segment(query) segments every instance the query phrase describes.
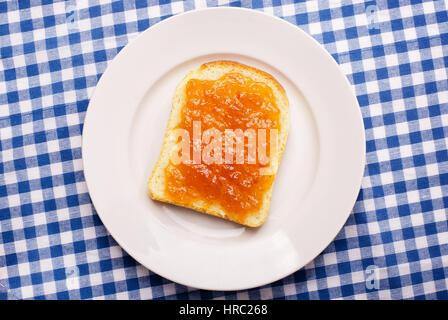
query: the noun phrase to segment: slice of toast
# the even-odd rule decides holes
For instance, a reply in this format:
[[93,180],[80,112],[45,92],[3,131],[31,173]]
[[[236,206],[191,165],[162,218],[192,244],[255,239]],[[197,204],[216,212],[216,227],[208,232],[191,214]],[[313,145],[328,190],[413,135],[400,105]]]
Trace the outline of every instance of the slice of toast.
[[148,191],[151,198],[157,200],[193,209],[208,214],[216,216],[248,226],[255,227],[262,225],[267,218],[273,186],[273,181],[269,188],[264,192],[259,209],[246,215],[241,220],[236,212],[228,212],[218,203],[209,203],[204,199],[197,199],[188,203],[183,202],[176,198],[167,195],[165,169],[169,164],[173,152],[178,152],[178,136],[175,136],[174,131],[182,120],[181,116],[186,100],[186,85],[190,79],[209,80],[216,80],[229,73],[237,73],[249,78],[254,81],[263,83],[271,88],[276,106],[279,111],[279,118],[277,151],[275,155],[270,155],[270,168],[274,178],[278,171],[282,155],[286,145],[289,129],[289,103],[285,91],[278,81],[267,73],[255,68],[235,62],[229,61],[216,61],[203,64],[199,69],[189,72],[176,88],[172,103],[172,107],[164,140],[161,152],[148,183]]

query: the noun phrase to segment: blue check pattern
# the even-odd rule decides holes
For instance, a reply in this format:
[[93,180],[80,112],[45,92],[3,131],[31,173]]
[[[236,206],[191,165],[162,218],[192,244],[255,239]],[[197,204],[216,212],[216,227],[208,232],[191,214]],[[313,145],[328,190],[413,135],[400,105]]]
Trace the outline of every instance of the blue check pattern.
[[[56,1],[0,0],[0,299],[272,299],[448,299],[448,74],[448,26],[447,7],[443,0],[429,1],[366,1],[216,0]],[[233,6],[251,8],[281,17],[303,29],[324,46],[338,63],[350,81],[358,99],[366,131],[367,163],[360,193],[349,220],[336,238],[317,258],[301,270],[275,283],[251,290],[234,292],[216,292],[197,290],[171,282],[142,267],[119,247],[98,218],[87,191],[81,158],[82,127],[91,94],[107,65],[124,46],[141,32],[170,16],[193,9],[214,6]]]

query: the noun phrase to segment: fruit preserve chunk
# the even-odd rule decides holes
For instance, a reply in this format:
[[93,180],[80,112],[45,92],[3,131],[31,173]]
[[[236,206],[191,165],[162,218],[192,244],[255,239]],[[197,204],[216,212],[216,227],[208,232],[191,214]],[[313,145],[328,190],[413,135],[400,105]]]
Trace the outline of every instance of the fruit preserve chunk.
[[[206,130],[216,128],[222,135],[222,139],[219,144],[224,151],[225,131],[230,129],[234,132],[239,129],[243,132],[251,131],[258,133],[260,129],[266,129],[266,133],[271,129],[279,129],[279,118],[280,112],[276,105],[272,89],[264,83],[255,81],[250,78],[238,73],[229,73],[216,80],[208,80],[190,79],[186,85],[186,92],[185,103],[181,111],[181,120],[176,129],[183,129],[189,133],[190,145],[190,156],[194,153],[193,144],[194,126],[200,123],[200,128],[202,135]],[[260,210],[267,190],[271,188],[274,178],[274,174],[261,174],[260,169],[269,166],[269,162],[249,161],[249,137],[247,134],[244,138],[244,162],[237,161],[235,156],[232,161],[225,161],[225,153],[222,152],[222,162],[205,162],[203,153],[199,161],[183,161],[179,163],[170,162],[165,169],[166,185],[165,193],[169,196],[184,204],[190,204],[200,199],[204,200],[206,206],[218,205],[230,216],[234,217],[238,221],[243,221],[247,214]],[[266,151],[270,148],[269,133],[266,134]],[[204,152],[206,146],[203,135],[200,149]]]

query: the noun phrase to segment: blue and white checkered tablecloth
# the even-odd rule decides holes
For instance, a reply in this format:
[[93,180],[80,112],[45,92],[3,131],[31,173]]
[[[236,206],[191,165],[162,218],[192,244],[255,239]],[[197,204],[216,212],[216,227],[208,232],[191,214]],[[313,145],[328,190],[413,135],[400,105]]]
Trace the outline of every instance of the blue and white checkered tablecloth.
[[[151,298],[174,299],[246,298],[327,299],[343,298],[372,299],[435,299],[448,298],[448,53],[448,23],[447,8],[444,1],[366,1],[358,0],[320,1],[260,0],[229,1],[225,0],[171,1],[167,0],[103,1],[0,0],[0,299],[84,299],[93,298],[146,299]],[[167,17],[196,8],[227,5],[251,8],[281,17],[309,33],[329,51],[347,76],[358,98],[366,129],[367,165],[357,202],[345,226],[325,251],[303,269],[275,283],[251,290],[235,292],[214,292],[198,290],[173,283],[144,268],[119,247],[98,218],[87,191],[81,158],[81,134],[89,97],[109,63],[121,49],[141,32]]]

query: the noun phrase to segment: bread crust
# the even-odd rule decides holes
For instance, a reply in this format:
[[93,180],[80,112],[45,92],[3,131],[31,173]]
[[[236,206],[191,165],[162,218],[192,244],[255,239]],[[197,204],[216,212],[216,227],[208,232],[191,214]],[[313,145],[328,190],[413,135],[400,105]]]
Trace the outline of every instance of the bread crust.
[[204,213],[239,223],[246,226],[253,227],[258,227],[264,223],[268,214],[272,192],[275,183],[275,179],[270,189],[265,192],[261,208],[258,212],[251,213],[242,221],[238,221],[230,215],[227,214],[220,205],[206,203],[202,200],[195,201],[187,205],[176,202],[176,200],[165,195],[165,184],[164,169],[168,164],[171,153],[175,144],[172,137],[173,129],[180,123],[180,112],[184,104],[186,83],[191,79],[200,79],[215,80],[219,78],[223,75],[232,72],[237,72],[249,77],[255,81],[262,82],[269,86],[273,91],[280,114],[279,143],[278,150],[273,173],[276,176],[286,144],[289,131],[289,102],[284,89],[280,83],[271,75],[259,69],[233,61],[221,60],[205,63],[196,70],[189,72],[178,85],[173,96],[172,106],[161,152],[148,183],[148,191],[149,195],[152,199],[192,209]]

